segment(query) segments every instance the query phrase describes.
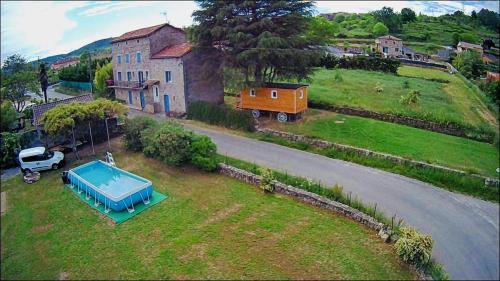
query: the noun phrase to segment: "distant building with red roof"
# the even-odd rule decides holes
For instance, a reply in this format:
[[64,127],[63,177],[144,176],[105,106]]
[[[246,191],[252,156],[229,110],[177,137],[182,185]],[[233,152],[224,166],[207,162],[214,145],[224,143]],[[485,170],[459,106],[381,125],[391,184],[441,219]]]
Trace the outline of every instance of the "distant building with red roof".
[[[223,103],[223,89],[222,80],[215,70],[206,64],[206,54],[202,51],[195,52],[193,47],[187,40],[185,31],[165,23],[128,32],[112,40],[112,59],[114,75],[114,81],[110,87],[115,89],[116,98],[124,101],[131,108],[152,113],[165,113],[169,115],[179,115],[185,113],[190,102],[198,100],[202,100],[218,104]],[[212,67],[217,67],[216,62],[212,61]]]
[[69,66],[77,64],[79,62],[79,58],[69,58],[59,61],[56,62],[51,65],[51,69],[56,71],[66,67]]

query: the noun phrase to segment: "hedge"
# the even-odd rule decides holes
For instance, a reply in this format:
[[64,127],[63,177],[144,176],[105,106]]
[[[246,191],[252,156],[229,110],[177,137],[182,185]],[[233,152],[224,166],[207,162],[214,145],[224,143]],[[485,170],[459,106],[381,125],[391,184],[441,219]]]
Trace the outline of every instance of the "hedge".
[[392,73],[396,74],[398,68],[402,63],[398,60],[383,58],[374,57],[358,56],[343,58],[338,58],[332,55],[328,54],[321,59],[320,66],[330,69],[331,68],[357,69],[373,71],[380,71],[385,72]]
[[254,131],[254,120],[250,113],[246,111],[236,110],[226,105],[216,105],[203,101],[196,101],[189,104],[187,112],[187,118],[225,127],[233,129],[237,129],[249,131]]

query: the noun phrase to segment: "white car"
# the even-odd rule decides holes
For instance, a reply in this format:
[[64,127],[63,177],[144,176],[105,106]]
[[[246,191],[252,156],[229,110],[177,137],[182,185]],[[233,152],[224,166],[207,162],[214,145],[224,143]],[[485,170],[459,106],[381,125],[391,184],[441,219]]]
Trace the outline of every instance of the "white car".
[[60,152],[56,152],[48,151],[43,147],[35,147],[20,151],[18,157],[22,172],[29,171],[38,171],[52,169],[57,169],[64,165],[64,154]]

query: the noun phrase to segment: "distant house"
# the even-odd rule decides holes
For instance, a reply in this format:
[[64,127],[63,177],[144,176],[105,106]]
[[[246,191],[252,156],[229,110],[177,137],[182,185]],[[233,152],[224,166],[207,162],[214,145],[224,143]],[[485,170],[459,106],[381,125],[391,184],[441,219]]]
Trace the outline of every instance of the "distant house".
[[193,46],[187,42],[187,37],[184,30],[167,24],[161,24],[128,32],[112,40],[112,60],[114,75],[113,85],[109,87],[115,89],[116,98],[123,101],[131,108],[151,113],[162,113],[175,116],[186,112],[188,104],[192,101],[201,100],[218,104],[223,103],[223,86],[221,77],[217,75],[210,75],[216,71],[210,71],[210,66],[217,62],[207,61],[203,55],[193,50]]
[[394,36],[390,35],[385,35],[387,36],[383,36],[376,38],[375,43],[375,47],[378,52],[382,53],[384,57],[389,58],[394,58],[401,57],[403,54],[403,40]]
[[485,51],[482,56],[482,61],[486,64],[499,64],[499,56],[495,55],[491,53],[486,53]]
[[500,81],[500,73],[496,72],[489,72],[488,70],[486,78],[489,81]]
[[427,54],[420,53],[414,52],[411,48],[404,46],[402,52],[403,58],[408,59],[415,61],[424,61],[424,62],[428,61],[429,57]]
[[238,104],[238,108],[252,110],[252,115],[257,118],[264,112],[268,112],[272,115],[277,113],[277,117],[278,121],[283,122],[300,118],[303,112],[307,110],[308,85],[301,84],[281,83],[269,83],[261,87],[247,88],[240,92],[240,100]]
[[469,43],[468,42],[460,41],[457,46],[457,52],[459,53],[467,51],[476,51],[480,53],[482,56],[483,52],[483,49],[481,45]]
[[326,47],[326,52],[329,54],[334,56],[338,58],[346,57],[350,57],[362,55],[364,54],[364,50],[362,48],[358,47],[345,47],[332,45]]
[[79,58],[68,58],[54,63],[51,65],[51,69],[56,71],[69,66],[77,64],[79,62]]
[[319,16],[324,18],[328,20],[333,20],[338,13],[322,13],[320,14],[319,15]]
[[450,59],[450,55],[451,53],[450,49],[446,48],[441,48],[443,49],[438,49],[436,54],[435,57],[438,60],[444,61],[448,61]]

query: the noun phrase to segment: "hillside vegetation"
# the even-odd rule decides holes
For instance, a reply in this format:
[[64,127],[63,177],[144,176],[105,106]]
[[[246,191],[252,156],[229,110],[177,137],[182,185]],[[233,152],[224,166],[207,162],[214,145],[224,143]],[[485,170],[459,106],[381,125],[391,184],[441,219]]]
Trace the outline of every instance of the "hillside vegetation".
[[[402,115],[443,123],[453,122],[459,124],[487,128],[492,131],[497,125],[496,117],[480,99],[477,93],[470,88],[457,75],[451,75],[444,71],[407,66],[403,66],[398,69],[398,75],[362,70],[335,70],[319,69],[312,77],[313,81],[310,86],[309,97],[311,101],[326,103],[338,106],[361,108],[372,111]],[[420,95],[419,101],[415,104],[401,104],[401,97],[408,94],[412,90],[418,90]]]

